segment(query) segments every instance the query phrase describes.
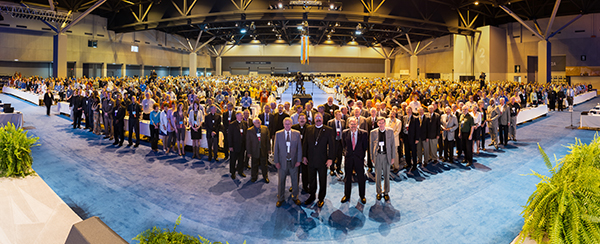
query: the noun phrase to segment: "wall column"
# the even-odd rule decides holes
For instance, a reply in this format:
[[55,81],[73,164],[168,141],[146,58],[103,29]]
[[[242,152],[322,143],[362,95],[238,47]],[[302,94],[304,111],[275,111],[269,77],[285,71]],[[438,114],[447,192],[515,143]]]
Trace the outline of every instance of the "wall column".
[[197,54],[194,52],[193,52],[189,54],[189,76],[192,77],[197,77]]
[[75,65],[74,70],[75,76],[76,78],[80,78],[83,77],[83,62],[79,61],[74,63],[76,64]]
[[389,78],[390,76],[391,64],[391,60],[388,58],[386,58],[384,63],[385,67],[384,68],[385,78]]
[[182,76],[183,76],[183,67],[180,66],[179,69],[179,75]]
[[410,60],[410,68],[409,72],[410,76],[410,79],[414,80],[418,79],[418,73],[417,75],[418,65],[418,57],[415,55],[411,55]]
[[550,81],[551,75],[550,60],[551,62],[551,43],[545,40],[543,41],[539,41],[538,44],[538,83],[541,84],[545,84]]
[[218,55],[215,59],[215,63],[216,71],[215,75],[219,76],[222,75],[222,58],[219,56]]
[[138,77],[142,78],[145,77],[144,72],[144,66],[142,63],[140,66],[140,76]]
[[127,76],[126,73],[126,64],[124,63],[122,64],[121,65],[121,73],[122,77],[126,77]]
[[53,49],[53,77],[58,78],[67,78],[67,35],[64,33],[60,33],[54,36]]
[[102,63],[101,72],[101,77],[107,77],[107,63]]

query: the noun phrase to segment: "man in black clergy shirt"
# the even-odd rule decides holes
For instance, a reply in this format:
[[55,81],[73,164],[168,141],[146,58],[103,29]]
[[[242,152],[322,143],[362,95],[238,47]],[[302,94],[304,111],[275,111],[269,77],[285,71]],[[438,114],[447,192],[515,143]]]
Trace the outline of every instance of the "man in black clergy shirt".
[[355,117],[349,117],[348,122],[350,128],[343,131],[342,138],[342,146],[345,157],[345,170],[347,174],[345,178],[345,185],[344,196],[341,200],[342,204],[350,200],[352,185],[352,171],[356,172],[357,176],[359,191],[359,195],[362,204],[366,204],[365,191],[365,185],[364,162],[365,154],[369,145],[369,137],[366,131],[358,128],[358,124]]
[[335,153],[334,134],[333,129],[327,126],[323,125],[323,117],[321,113],[317,113],[315,116],[315,125],[307,127],[302,148],[306,148],[303,152],[303,163],[308,165],[308,168],[310,184],[309,190],[310,196],[305,202],[306,206],[314,202],[317,186],[317,174],[319,179],[319,200],[317,204],[319,208],[323,206],[326,193],[327,181],[327,168],[331,167]]
[[[221,118],[222,117],[216,114],[216,109],[215,105],[210,105],[209,110],[209,114],[205,116],[205,123],[206,135],[208,147],[208,161],[212,161],[214,155],[214,159],[217,160],[218,154],[217,156],[218,150],[219,133],[222,129]],[[223,138],[226,140],[228,138]]]
[[275,131],[276,132],[281,130],[284,129],[283,120],[286,118],[291,117],[286,113],[284,111],[284,106],[281,104],[279,104],[277,108],[279,110],[278,111],[273,113],[273,124],[271,128],[270,127],[270,131]]
[[236,111],[236,120],[230,123],[229,128],[228,134],[229,146],[229,150],[231,154],[230,164],[230,168],[231,178],[235,180],[235,174],[236,170],[241,177],[246,177],[243,171],[245,157],[244,153],[246,145],[246,140],[247,126],[246,122],[242,120],[243,115],[241,111]]
[[[234,121],[236,120],[236,111],[234,111],[234,109],[233,104],[229,103],[227,105],[227,111],[223,112],[222,116],[223,128],[222,132],[223,132],[225,140],[224,141],[224,148],[229,149],[228,132],[229,124]],[[230,158],[229,157],[229,150],[225,150],[224,154],[224,159]]]

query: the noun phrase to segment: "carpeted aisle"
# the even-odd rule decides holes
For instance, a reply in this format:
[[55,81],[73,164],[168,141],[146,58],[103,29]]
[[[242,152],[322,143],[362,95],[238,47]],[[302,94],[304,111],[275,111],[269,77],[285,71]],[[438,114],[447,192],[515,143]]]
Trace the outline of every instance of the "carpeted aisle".
[[[367,183],[367,205],[358,204],[358,188],[354,186],[350,203],[340,204],[344,185],[334,177],[329,177],[325,206],[320,210],[313,207],[295,206],[289,201],[281,208],[275,208],[277,176],[273,168],[270,174],[271,184],[266,184],[261,178],[255,183],[251,183],[249,177],[233,180],[229,177],[228,161],[212,162],[190,159],[190,153],[184,158],[172,155],[154,154],[147,143],[136,149],[126,147],[116,148],[108,141],[89,132],[71,129],[69,119],[64,116],[45,116],[45,108],[35,106],[1,93],[0,100],[12,103],[16,109],[25,112],[25,127],[34,127],[29,132],[40,137],[41,146],[33,149],[34,169],[66,203],[84,211],[87,216],[98,216],[126,240],[130,240],[144,230],[153,226],[172,227],[178,215],[182,214],[182,223],[176,230],[193,235],[199,234],[212,240],[233,243],[270,243],[295,242],[362,243],[376,241],[395,243],[510,243],[520,230],[523,222],[520,211],[539,180],[532,176],[521,176],[534,170],[541,173],[548,174],[537,148],[538,142],[552,158],[552,154],[561,157],[567,153],[566,145],[574,142],[575,136],[586,143],[592,140],[595,132],[565,129],[570,123],[570,114],[566,112],[553,112],[548,116],[520,126],[517,134],[518,142],[510,142],[508,148],[497,152],[486,152],[475,156],[475,169],[470,169],[458,164],[431,166],[415,175],[408,175],[402,172],[391,182],[390,203],[376,202],[374,183]],[[578,124],[579,112],[594,107],[600,97],[575,108],[574,123]],[[315,104],[323,104],[328,95],[314,87]],[[291,101],[291,88],[282,97],[283,101]],[[307,92],[311,92],[313,84],[306,82]],[[309,196],[302,194],[299,199],[304,200]]]

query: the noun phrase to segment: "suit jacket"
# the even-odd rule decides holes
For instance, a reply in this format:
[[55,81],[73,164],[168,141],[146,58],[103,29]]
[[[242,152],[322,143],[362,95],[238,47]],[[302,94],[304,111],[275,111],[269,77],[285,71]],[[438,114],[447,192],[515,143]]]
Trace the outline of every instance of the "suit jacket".
[[261,124],[260,129],[261,140],[259,141],[256,131],[256,127],[252,126],[247,129],[246,138],[246,144],[247,154],[251,155],[255,158],[264,157],[268,157],[268,153],[271,149],[270,136],[269,131],[267,127]]
[[335,111],[339,109],[339,106],[335,104],[333,104],[330,106],[329,107],[328,103],[324,103],[326,104],[323,104],[325,109],[325,112],[331,114],[329,115],[333,115]]
[[[271,137],[275,135],[275,131],[273,129],[273,125],[276,124],[272,121],[274,121],[273,114],[271,113],[267,113],[266,116],[264,112],[260,114],[259,113],[258,117],[261,121],[261,125],[267,126],[267,127],[271,133]],[[266,124],[266,121],[268,121],[264,118],[268,118],[269,124]]]
[[314,116],[317,112],[317,110],[313,109],[309,110],[311,111],[305,110],[304,113],[306,114],[307,118],[306,117],[307,121],[307,124],[311,125],[315,123],[314,120]]
[[141,106],[137,103],[131,103],[127,106],[127,110],[129,114],[129,120],[139,120],[142,115],[142,110]]
[[489,128],[498,128],[498,120],[500,116],[500,111],[498,107],[496,106],[491,105],[489,106],[488,107],[488,112],[487,110],[488,116],[491,121],[487,122]]
[[342,147],[344,152],[346,163],[349,160],[355,160],[359,162],[363,163],[366,155],[367,149],[369,146],[369,142],[368,138],[369,136],[367,132],[361,129],[357,129],[358,136],[357,134],[356,144],[354,150],[352,147],[352,137],[350,129],[345,129],[342,134]]
[[500,114],[498,121],[499,119],[499,125],[508,125],[510,119],[509,108],[506,104],[505,104],[503,108],[503,111],[500,111],[500,104],[498,107],[498,111]]
[[[327,122],[327,125],[333,129],[334,137],[334,141],[336,138],[337,134],[335,121],[337,121],[334,119],[332,119]],[[340,138],[341,140],[342,133],[345,128],[345,122],[344,120],[340,120],[340,124],[341,128],[340,129]]]
[[237,119],[235,114],[237,112],[234,110],[231,111],[231,116],[229,115],[229,111],[227,110],[222,113],[222,119],[221,119],[223,127],[223,131],[228,131],[229,124]]
[[205,124],[206,134],[207,138],[212,138],[212,132],[216,132],[216,138],[219,138],[218,134],[222,129],[221,116],[214,114],[214,115],[210,113],[205,116],[205,121],[204,126]]
[[54,98],[52,93],[50,92],[46,92],[44,96],[44,99],[43,100],[45,105],[47,106],[51,106],[53,102]]
[[365,123],[367,130],[365,131],[369,131],[369,132],[375,128],[378,127],[377,122],[373,120],[373,118],[369,116],[369,117],[365,119]]
[[436,139],[436,137],[440,136],[441,131],[440,120],[440,115],[436,113],[432,113],[434,114],[427,113],[425,117],[427,118],[426,123],[427,121],[427,138],[430,139]]
[[[332,119],[332,117],[329,113],[325,112],[324,113],[322,117],[323,119],[323,124],[325,125],[328,121]],[[313,116],[313,120],[314,122],[314,118]]]
[[[269,131],[278,131],[284,129],[283,120],[290,116],[286,113],[284,111],[281,115],[278,113],[274,113],[273,116],[273,121],[269,123],[272,129],[272,130]],[[270,124],[273,123],[273,125]]]
[[458,127],[458,120],[452,113],[450,117],[448,114],[443,114],[440,119],[441,125],[442,128],[449,129],[448,131],[443,130],[442,135],[442,139],[450,141],[454,141],[455,137],[455,132]]
[[298,131],[291,129],[290,131],[291,135],[290,142],[290,154],[291,162],[287,162],[287,149],[285,135],[285,130],[281,130],[276,133],[274,143],[274,162],[281,165],[280,169],[284,171],[288,169],[294,168],[297,162],[302,162],[302,143],[300,138],[300,134]]
[[304,142],[304,137],[307,126],[308,126],[310,125],[306,124],[302,127],[298,124],[294,124],[291,128],[299,132],[300,132],[302,142],[303,140]]
[[316,126],[312,125],[307,127],[303,143],[303,148],[306,148],[303,152],[303,157],[307,158],[309,162],[309,166],[311,166],[315,168],[326,167],[326,160],[332,160],[335,158],[334,133],[333,129],[325,125],[320,128],[316,128]]
[[229,124],[227,139],[228,139],[229,146],[231,149],[232,147],[234,152],[239,152],[244,150],[246,146],[246,133],[248,129],[245,121],[241,121],[239,122],[236,120]]
[[[387,159],[389,164],[391,164],[393,159],[397,159],[397,149],[394,138],[393,131],[392,129],[386,128],[385,133],[385,146]],[[370,133],[370,137],[371,159],[375,165],[375,159],[378,153],[379,145],[379,128],[375,128]]]
[[406,135],[408,140],[408,141],[413,142],[417,139],[416,137],[419,126],[418,121],[416,121],[414,116],[410,116],[406,115],[402,117],[402,133]]

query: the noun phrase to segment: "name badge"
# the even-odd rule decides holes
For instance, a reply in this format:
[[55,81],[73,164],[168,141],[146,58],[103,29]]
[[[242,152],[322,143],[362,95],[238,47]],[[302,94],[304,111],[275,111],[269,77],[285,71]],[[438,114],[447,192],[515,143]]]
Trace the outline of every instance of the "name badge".
[[213,125],[215,121],[213,119],[212,121]]
[[244,134],[243,133],[243,129],[240,129],[240,133]]
[[136,112],[135,111],[131,112],[134,114],[132,115],[136,115]]
[[183,125],[183,121],[180,121],[179,124],[182,125]]
[[267,121],[264,123],[268,126],[269,125],[269,121]]
[[115,116],[117,116],[118,111],[116,109],[115,112]]
[[261,133],[258,133],[256,134],[259,139],[260,139],[261,135]]
[[301,136],[301,139],[303,139],[303,135],[299,135]]
[[333,109],[330,109],[330,113],[332,114],[333,113]]
[[384,141],[380,141],[379,143],[380,149],[380,151],[383,151],[385,144],[385,142]]
[[318,141],[315,141],[315,146],[319,145],[318,144]]
[[286,141],[287,153],[290,153],[291,142],[288,141],[287,143]]

